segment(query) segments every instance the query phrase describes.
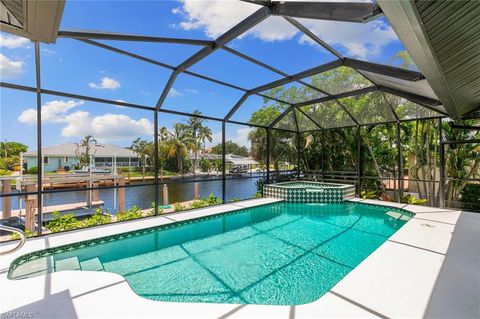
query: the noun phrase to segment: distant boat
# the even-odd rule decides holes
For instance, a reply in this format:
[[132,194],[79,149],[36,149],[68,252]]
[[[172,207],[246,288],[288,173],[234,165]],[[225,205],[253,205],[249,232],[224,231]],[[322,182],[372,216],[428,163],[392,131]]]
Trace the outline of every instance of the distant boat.
[[[92,166],[91,172],[94,173],[110,173],[111,171],[109,170],[101,169],[93,167]],[[89,171],[89,167],[88,166],[84,166],[79,170],[74,170],[74,173],[81,173],[85,174],[86,172],[88,175]]]

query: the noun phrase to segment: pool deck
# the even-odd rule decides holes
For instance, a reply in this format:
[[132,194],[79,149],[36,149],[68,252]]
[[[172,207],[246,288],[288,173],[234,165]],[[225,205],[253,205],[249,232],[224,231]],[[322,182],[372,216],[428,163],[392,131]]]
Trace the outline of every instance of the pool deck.
[[[134,293],[122,276],[105,272],[65,271],[18,281],[7,279],[8,268],[13,259],[28,252],[98,237],[195,218],[278,201],[269,197],[232,203],[201,209],[63,233],[29,240],[19,252],[0,257],[0,311],[2,318],[14,315],[37,319],[43,318],[226,318],[371,318],[480,318],[480,214],[461,211],[360,199],[350,200],[403,208],[416,213],[414,217],[327,293],[316,301],[308,304],[295,306],[275,306],[158,302],[142,298]],[[2,252],[14,243],[1,244]]]

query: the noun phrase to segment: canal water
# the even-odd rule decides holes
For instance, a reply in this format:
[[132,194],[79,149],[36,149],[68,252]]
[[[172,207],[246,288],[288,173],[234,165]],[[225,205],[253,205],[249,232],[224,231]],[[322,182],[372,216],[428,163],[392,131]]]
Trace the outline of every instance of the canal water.
[[[242,177],[241,178],[229,177],[226,181],[226,200],[228,201],[234,198],[244,199],[254,197],[257,189],[255,184],[259,177],[248,178]],[[135,205],[142,209],[150,208],[155,197],[154,194],[156,188],[152,185],[146,185],[142,186],[125,187],[125,207],[129,208]],[[169,204],[185,201],[192,200],[194,196],[194,182],[189,178],[180,179],[168,181]],[[56,205],[86,202],[87,191],[77,190],[72,191],[46,194],[43,195],[44,207]],[[222,198],[222,180],[197,176],[200,197],[204,198],[212,194],[217,197]],[[99,200],[104,202],[102,208],[113,212],[118,210],[118,190],[110,189],[99,189]],[[18,209],[20,205],[25,206],[19,202],[20,197],[12,197],[12,209]],[[163,203],[163,184],[161,184],[159,194],[160,203]],[[79,210],[85,212],[86,208]],[[0,202],[0,211],[1,209],[1,200]]]

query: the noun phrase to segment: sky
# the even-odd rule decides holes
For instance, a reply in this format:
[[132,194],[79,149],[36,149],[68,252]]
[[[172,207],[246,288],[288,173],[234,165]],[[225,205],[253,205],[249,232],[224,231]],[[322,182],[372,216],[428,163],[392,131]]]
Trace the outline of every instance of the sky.
[[[214,0],[205,1],[185,0],[181,1],[67,1],[61,24],[60,30],[91,30],[146,35],[211,40],[217,37],[257,10],[259,6],[245,2]],[[170,70],[70,39],[58,39],[55,44],[41,44],[41,80],[43,88],[150,106],[155,105],[170,75]],[[138,137],[151,140],[153,131],[153,112],[57,96],[42,95],[42,142],[44,146],[78,141],[90,133],[100,142],[128,146]],[[271,17],[227,45],[289,74],[296,73],[335,60],[334,56],[308,38],[280,17]],[[404,48],[386,19],[382,18],[364,24],[298,19],[310,30],[345,56],[383,64],[398,65],[393,56]],[[223,118],[243,94],[243,92],[180,73],[161,108],[189,112],[197,109],[206,115]],[[36,148],[36,94],[1,88],[0,141],[21,141],[31,150]],[[193,66],[188,70],[248,89],[279,79],[279,75],[235,56],[223,50],[219,50]],[[34,45],[28,40],[2,32],[0,36],[0,73],[1,81],[35,87]],[[175,66],[202,48],[189,45],[112,41],[102,41],[106,44]],[[251,114],[262,106],[262,98],[252,95],[231,119],[247,123]],[[248,146],[248,127],[227,124],[227,139]],[[175,122],[185,122],[187,118],[159,113],[159,125],[170,129]],[[221,142],[221,122],[207,121],[213,132],[212,146]]]

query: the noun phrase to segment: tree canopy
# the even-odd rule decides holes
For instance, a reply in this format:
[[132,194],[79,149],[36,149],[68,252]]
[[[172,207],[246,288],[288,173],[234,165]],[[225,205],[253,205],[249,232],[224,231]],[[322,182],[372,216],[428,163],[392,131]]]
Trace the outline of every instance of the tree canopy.
[[[240,146],[240,145],[232,141],[226,141],[225,143],[226,153],[229,154],[233,154],[242,156],[247,157],[249,156],[249,152],[248,148],[244,146]],[[222,154],[222,144],[220,143],[212,147],[211,152],[211,153],[216,154]]]

